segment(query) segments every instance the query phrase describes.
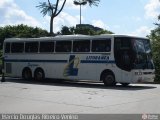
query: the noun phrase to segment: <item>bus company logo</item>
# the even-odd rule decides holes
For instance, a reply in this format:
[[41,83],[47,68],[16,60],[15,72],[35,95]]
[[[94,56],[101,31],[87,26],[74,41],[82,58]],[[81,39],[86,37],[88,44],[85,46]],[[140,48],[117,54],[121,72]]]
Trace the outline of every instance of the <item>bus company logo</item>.
[[69,62],[65,67],[64,69],[63,76],[67,77],[68,76],[77,76],[78,74],[78,66],[80,62],[80,61],[79,57],[77,57],[74,55],[70,55]]
[[87,55],[86,60],[107,60],[108,61],[109,60],[109,56],[88,56]]

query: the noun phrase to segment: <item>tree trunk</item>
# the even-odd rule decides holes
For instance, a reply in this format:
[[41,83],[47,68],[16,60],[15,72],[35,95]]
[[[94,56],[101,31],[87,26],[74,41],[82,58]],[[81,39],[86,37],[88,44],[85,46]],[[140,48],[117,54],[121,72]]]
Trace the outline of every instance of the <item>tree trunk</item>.
[[51,16],[50,23],[50,35],[53,36],[54,35],[53,30],[53,22],[54,18],[55,17]]

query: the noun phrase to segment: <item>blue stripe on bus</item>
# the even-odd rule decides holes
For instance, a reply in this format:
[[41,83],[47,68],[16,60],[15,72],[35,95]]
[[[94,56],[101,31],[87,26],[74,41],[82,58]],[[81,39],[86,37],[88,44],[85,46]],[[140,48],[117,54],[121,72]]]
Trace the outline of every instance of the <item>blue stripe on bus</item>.
[[115,63],[115,61],[106,61],[94,60],[96,61],[90,60],[81,60],[81,63]]
[[69,61],[65,60],[31,60],[17,59],[6,59],[3,61],[8,62],[49,62],[62,63],[67,63]]
[[[31,60],[17,59],[6,59],[3,61],[8,62],[48,62],[61,63],[66,63],[69,61],[65,60]],[[81,60],[81,63],[115,63],[115,61],[107,61],[93,60]]]

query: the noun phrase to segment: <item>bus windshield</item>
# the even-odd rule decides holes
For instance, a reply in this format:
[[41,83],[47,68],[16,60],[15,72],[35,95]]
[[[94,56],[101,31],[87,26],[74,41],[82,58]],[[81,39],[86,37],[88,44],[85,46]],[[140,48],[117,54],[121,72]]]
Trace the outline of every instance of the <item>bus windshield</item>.
[[135,39],[132,39],[134,55],[133,60],[134,58],[133,62],[134,61],[133,65],[134,69],[154,69],[154,67],[152,59],[151,48],[150,41],[147,39],[139,39],[133,38]]

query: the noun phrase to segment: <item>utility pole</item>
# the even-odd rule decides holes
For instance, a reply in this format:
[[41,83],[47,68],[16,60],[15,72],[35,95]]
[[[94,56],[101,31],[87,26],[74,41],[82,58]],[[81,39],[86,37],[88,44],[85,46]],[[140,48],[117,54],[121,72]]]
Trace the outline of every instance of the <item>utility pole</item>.
[[2,75],[1,82],[5,82],[5,78],[4,71],[4,57],[2,57]]
[[81,0],[76,1],[76,0],[74,2],[75,5],[79,5],[80,7],[80,26],[81,24],[81,7],[82,5],[86,5],[87,3],[87,1]]

